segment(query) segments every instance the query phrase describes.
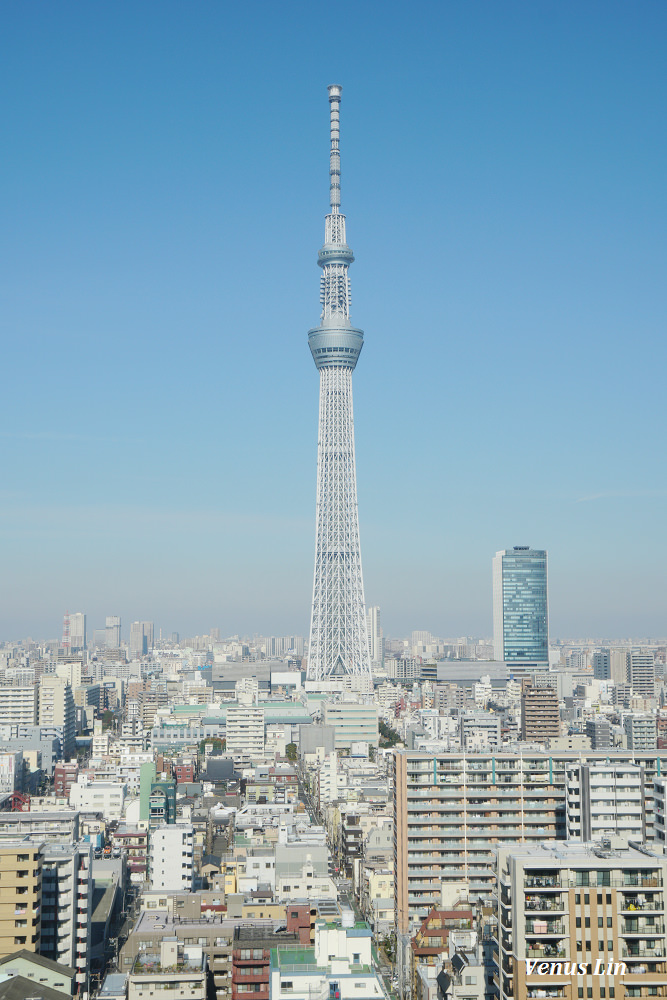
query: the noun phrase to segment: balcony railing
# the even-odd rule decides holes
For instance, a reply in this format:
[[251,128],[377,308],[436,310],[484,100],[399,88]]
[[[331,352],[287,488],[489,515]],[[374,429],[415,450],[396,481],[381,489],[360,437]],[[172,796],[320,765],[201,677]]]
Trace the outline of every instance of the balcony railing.
[[526,899],[524,909],[527,911],[564,911],[566,907],[562,897],[534,897]]
[[662,936],[665,932],[664,923],[661,921],[649,924],[642,920],[625,919],[621,927],[620,934],[624,936],[627,935],[641,935],[645,937]]
[[526,957],[529,958],[543,959],[550,958],[562,958],[566,957],[565,949],[557,946],[552,946],[547,945],[537,948],[526,947]]
[[627,895],[620,905],[621,912],[628,911],[663,911],[665,907],[663,902],[654,898],[641,901],[636,897],[629,897]]
[[667,957],[667,949],[663,941],[660,944],[650,948],[645,946],[632,946],[623,945],[621,949],[621,957],[630,959],[637,958],[663,958]]
[[564,923],[560,921],[547,921],[533,920],[526,922],[526,934],[530,935],[553,936],[564,936],[566,932]]

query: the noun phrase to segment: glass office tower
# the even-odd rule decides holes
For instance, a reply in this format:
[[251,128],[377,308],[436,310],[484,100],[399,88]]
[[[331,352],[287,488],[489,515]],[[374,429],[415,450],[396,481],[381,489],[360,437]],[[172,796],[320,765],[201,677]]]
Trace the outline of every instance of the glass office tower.
[[514,548],[497,552],[493,560],[493,595],[494,659],[518,664],[548,664],[547,552],[543,550],[533,550],[526,546],[515,546]]

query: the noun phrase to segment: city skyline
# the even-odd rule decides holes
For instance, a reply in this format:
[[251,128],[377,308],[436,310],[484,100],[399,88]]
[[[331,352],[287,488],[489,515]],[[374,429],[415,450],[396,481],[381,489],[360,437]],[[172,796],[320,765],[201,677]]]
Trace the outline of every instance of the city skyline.
[[372,6],[350,16],[332,68],[319,47],[329,28],[324,11],[303,5],[297,30],[269,5],[245,11],[203,3],[190,11],[165,2],[159,21],[147,7],[94,8],[74,3],[32,17],[18,6],[6,12],[2,72],[10,89],[3,272],[6,393],[0,452],[5,477],[0,502],[4,564],[0,637],[59,635],[65,608],[81,608],[97,623],[113,608],[126,620],[152,620],[194,635],[214,621],[224,629],[306,633],[311,583],[315,388],[301,333],[312,317],[310,250],[317,242],[323,147],[317,147],[322,87],[338,78],[348,95],[346,207],[353,214],[358,273],[353,309],[369,330],[355,413],[367,604],[381,607],[387,636],[422,627],[439,634],[491,634],[490,558],[496,550],[525,542],[549,550],[552,635],[661,635],[665,629],[664,471],[660,403],[664,365],[665,137],[656,127],[667,90],[660,41],[667,23],[665,7],[649,2],[632,11],[618,4],[512,5],[512,12],[416,4],[409,12],[389,4],[379,27]]

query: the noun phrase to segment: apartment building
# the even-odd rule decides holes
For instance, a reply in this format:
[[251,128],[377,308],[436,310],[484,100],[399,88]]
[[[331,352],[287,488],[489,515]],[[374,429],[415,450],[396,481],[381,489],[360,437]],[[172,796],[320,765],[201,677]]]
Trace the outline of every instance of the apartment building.
[[73,845],[44,844],[42,850],[42,917],[41,954],[55,962],[75,970],[78,992],[88,990],[88,983],[93,885],[91,870],[92,860],[92,845],[81,842]]
[[358,998],[384,1000],[386,994],[379,975],[374,969],[371,950],[372,932],[364,923],[355,924],[352,911],[343,911],[342,926],[336,926],[334,921],[316,921],[314,947],[279,945],[270,951],[270,990],[268,982],[266,993],[273,1000],[318,1000],[324,998],[347,1000]]
[[156,995],[163,1000],[180,1000],[184,997],[194,1000],[207,1000],[207,958],[201,945],[193,944],[182,945],[176,938],[163,938],[155,952],[143,952],[136,957],[127,981],[127,1000],[145,1000]]
[[646,833],[644,813],[645,793],[643,768],[638,764],[606,763],[592,764],[577,764],[567,769],[566,796],[566,823],[568,840],[592,841],[618,834],[643,843]]
[[633,693],[648,698],[653,698],[655,694],[655,658],[653,652],[631,651],[627,653],[627,683],[631,686]]
[[598,715],[593,719],[586,720],[585,727],[585,734],[589,739],[592,750],[610,750],[612,747],[612,737],[611,724],[609,720],[603,716]]
[[151,886],[152,890],[189,891],[193,889],[193,848],[194,830],[191,824],[168,824],[153,830],[150,836],[150,870]]
[[530,846],[510,845],[498,849],[497,874],[497,900],[498,922],[495,945],[495,983],[501,1000],[536,997],[591,998],[595,1000],[618,1000],[630,996],[662,996],[667,979],[667,939],[665,933],[665,881],[667,877],[667,857],[630,846],[621,838],[612,838],[597,845],[571,842]]
[[31,952],[40,952],[41,926],[43,842],[22,840],[9,840],[0,843],[0,959],[22,949]]
[[54,790],[57,798],[63,798],[69,800],[70,791],[72,786],[78,780],[79,767],[76,761],[70,762],[61,762],[54,767]]
[[252,993],[255,1000],[269,1000],[270,964],[272,950],[283,944],[299,945],[298,933],[280,932],[260,926],[237,926],[234,931],[232,957],[232,973],[231,996],[232,1000],[246,1000],[245,994]]
[[501,744],[501,720],[499,715],[493,712],[477,711],[463,712],[459,719],[461,747],[467,750],[481,747],[498,749]]
[[628,750],[655,750],[657,746],[657,733],[656,718],[653,713],[626,715],[623,721]]
[[58,676],[45,674],[40,678],[39,689],[39,724],[41,728],[60,730],[62,742],[62,753],[65,758],[71,757],[76,748],[75,706],[71,687],[67,680]]
[[19,838],[28,836],[45,842],[72,843],[79,840],[80,833],[79,812],[60,810],[43,812],[36,811],[26,812],[0,812],[0,838]]
[[38,694],[39,688],[35,683],[27,685],[0,685],[0,721],[5,725],[20,724],[32,726],[36,725],[38,720]]
[[226,752],[236,757],[248,756],[252,758],[263,754],[265,743],[265,730],[264,709],[255,704],[239,704],[227,707],[226,720]]
[[528,680],[524,680],[521,697],[521,740],[542,742],[547,739],[558,738],[561,732],[560,721],[560,709],[557,691],[552,686],[535,686]]
[[78,781],[71,785],[69,800],[70,805],[75,809],[82,812],[101,812],[108,820],[121,820],[126,790],[125,784],[121,783],[89,780],[84,776],[79,776]]
[[[21,750],[0,750],[0,793],[8,792],[23,791],[25,774],[24,769],[24,756]],[[27,768],[28,764],[26,759],[25,766]]]
[[[122,972],[130,973],[137,957],[151,952],[156,953],[160,951],[160,942],[165,937],[177,938],[178,942],[184,945],[195,943],[201,944],[207,957],[208,967],[213,975],[214,987],[213,996],[218,1000],[230,1000],[232,987],[232,955],[235,931],[239,926],[239,919],[231,919],[203,910],[200,894],[163,894],[157,893],[148,902],[149,910],[142,910],[121,952],[119,965]],[[272,940],[276,927],[285,925],[284,916],[281,920],[255,919],[251,921],[252,926],[264,931],[266,936]],[[279,935],[277,940],[298,941],[298,934]]]
[[581,763],[634,763],[644,766],[644,810],[647,842],[653,840],[653,779],[667,773],[667,750],[661,755],[623,751],[608,753],[562,751],[554,754],[544,751],[464,754],[450,751],[438,753],[402,750],[394,752],[394,856],[396,929],[404,935],[440,903],[441,884],[464,884],[471,898],[487,897],[493,892],[495,847],[513,841],[526,844],[567,838],[565,793],[568,767]]

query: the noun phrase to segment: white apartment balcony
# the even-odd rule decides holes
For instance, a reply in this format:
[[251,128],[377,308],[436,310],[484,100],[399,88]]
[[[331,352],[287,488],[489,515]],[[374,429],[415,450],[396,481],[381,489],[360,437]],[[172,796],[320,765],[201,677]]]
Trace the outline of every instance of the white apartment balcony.
[[565,899],[562,895],[552,897],[536,895],[526,897],[524,904],[524,910],[532,913],[544,911],[544,912],[551,911],[564,912],[567,907]]
[[621,951],[621,959],[630,961],[647,958],[654,958],[663,959],[667,957],[667,948],[664,941],[662,941],[651,947],[639,943],[635,944],[622,944]]
[[526,944],[526,957],[537,959],[554,959],[566,957],[566,949],[558,945],[545,944],[540,946],[533,946]]
[[659,898],[654,897],[644,898],[624,894],[623,899],[620,903],[619,910],[622,913],[628,913],[636,911],[645,911],[664,912],[664,902]]
[[533,919],[526,922],[525,933],[526,937],[563,937],[567,933],[564,922]]

